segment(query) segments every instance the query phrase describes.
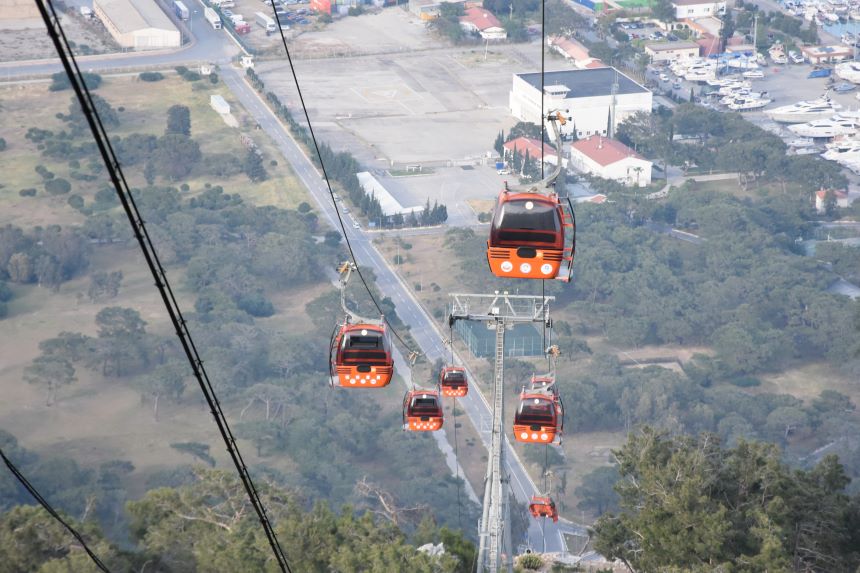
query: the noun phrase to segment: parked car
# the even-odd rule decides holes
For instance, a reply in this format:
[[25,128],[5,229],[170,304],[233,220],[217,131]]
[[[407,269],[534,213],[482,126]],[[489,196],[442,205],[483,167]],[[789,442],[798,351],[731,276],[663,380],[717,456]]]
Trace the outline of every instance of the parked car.
[[659,79],[663,82],[667,82],[669,81],[669,77],[664,73],[662,73],[659,75]]
[[669,34],[667,37],[668,40],[673,42],[678,41],[679,41],[679,38],[673,34]]

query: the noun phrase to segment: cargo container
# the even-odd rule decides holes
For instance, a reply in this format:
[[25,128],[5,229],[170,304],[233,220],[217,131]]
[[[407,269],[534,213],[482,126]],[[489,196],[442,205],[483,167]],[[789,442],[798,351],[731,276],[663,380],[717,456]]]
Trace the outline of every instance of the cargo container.
[[213,29],[221,29],[222,25],[221,19],[215,10],[207,6],[204,11],[204,15],[205,19],[209,22]]
[[234,30],[235,28],[236,33],[242,35],[250,33],[252,27],[246,22],[243,21],[234,25]]
[[188,9],[184,3],[180,0],[174,0],[174,11],[177,17],[185,22],[189,19],[190,13]]
[[312,11],[321,14],[331,14],[332,10],[331,6],[332,2],[329,0],[311,0],[310,7]]
[[265,29],[267,33],[277,31],[277,26],[275,22],[272,18],[265,14],[261,12],[255,12],[255,20],[258,25]]

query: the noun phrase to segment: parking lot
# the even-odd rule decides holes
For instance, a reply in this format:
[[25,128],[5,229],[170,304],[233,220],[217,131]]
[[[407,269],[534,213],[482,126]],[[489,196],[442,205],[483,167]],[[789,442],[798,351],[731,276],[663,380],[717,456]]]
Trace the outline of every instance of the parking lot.
[[[275,16],[272,6],[272,0],[232,0],[233,6],[222,8],[222,17],[226,19],[234,19],[238,22],[239,17],[250,26],[250,31],[243,35],[244,40],[252,47],[262,53],[283,53],[283,47],[280,35],[277,31],[268,31],[257,22],[256,14],[261,13],[275,21]],[[308,2],[296,0],[274,0],[278,19],[289,41],[305,30],[315,27],[316,16],[311,13]]]
[[[391,169],[402,170],[414,164],[434,169],[432,174],[383,181],[403,205],[423,204],[428,199],[447,203],[452,222],[467,224],[477,221],[466,201],[472,199],[493,199],[505,179],[494,170],[493,143],[500,130],[508,131],[517,121],[510,114],[508,99],[514,73],[538,70],[540,44],[448,47],[432,37],[423,24],[404,10],[390,9],[380,13],[337,21],[338,37],[359,54],[386,46],[385,53],[353,56],[296,60],[296,69],[317,136],[336,150],[347,150],[378,176]],[[293,109],[301,109],[288,67],[284,61],[258,61],[257,70],[269,88]],[[318,45],[335,36],[328,30],[301,35],[296,44]],[[547,69],[564,65],[561,60],[549,59]]]

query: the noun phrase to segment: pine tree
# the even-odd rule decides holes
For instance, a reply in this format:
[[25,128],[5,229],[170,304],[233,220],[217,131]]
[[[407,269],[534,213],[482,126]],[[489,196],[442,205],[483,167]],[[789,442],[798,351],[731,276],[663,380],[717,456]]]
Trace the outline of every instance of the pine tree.
[[505,144],[504,135],[504,130],[501,130],[498,135],[496,139],[494,144],[494,148],[501,158],[504,156],[504,142]]
[[249,149],[246,155],[243,165],[243,170],[250,180],[254,182],[264,181],[269,177],[262,162],[262,159],[258,153],[254,150]]

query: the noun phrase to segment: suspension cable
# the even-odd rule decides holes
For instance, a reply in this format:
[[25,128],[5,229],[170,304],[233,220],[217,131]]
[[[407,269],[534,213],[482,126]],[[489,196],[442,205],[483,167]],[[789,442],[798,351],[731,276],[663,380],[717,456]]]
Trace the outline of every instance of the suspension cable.
[[228,452],[266,535],[267,539],[280,568],[283,573],[292,573],[286,556],[278,540],[271,522],[241,454],[191,335],[146,228],[105,128],[96,109],[90,92],[82,78],[81,72],[52,3],[48,0],[36,0],[37,5],[89,126],[123,208],[137,240],[191,368],[209,407]]
[[386,317],[384,312],[369,286],[361,271],[353,249],[339,208],[337,204],[331,182],[322,157],[320,149],[309,115],[293,62],[279,17],[275,2],[272,2],[272,8],[282,41],[292,76],[302,108],[303,113],[319,164],[341,229],[351,258],[356,267],[356,271],[370,298],[385,323],[391,330],[399,342],[410,352],[415,352],[413,348],[404,340]]
[[110,571],[93,551],[88,546],[83,538],[71,525],[66,522],[50,504],[36,489],[26,478],[20,471],[6,456],[2,449],[0,449],[0,456],[7,467],[14,476],[35,500],[57,521],[78,541],[86,553],[99,569],[105,573],[110,573]]
[[[544,107],[545,93],[545,52],[546,34],[545,29],[545,0],[541,0],[541,5],[541,139],[540,143],[541,155],[541,177],[543,180],[545,167],[544,160],[545,119],[545,111]],[[558,161],[561,162],[561,149],[556,151]]]

